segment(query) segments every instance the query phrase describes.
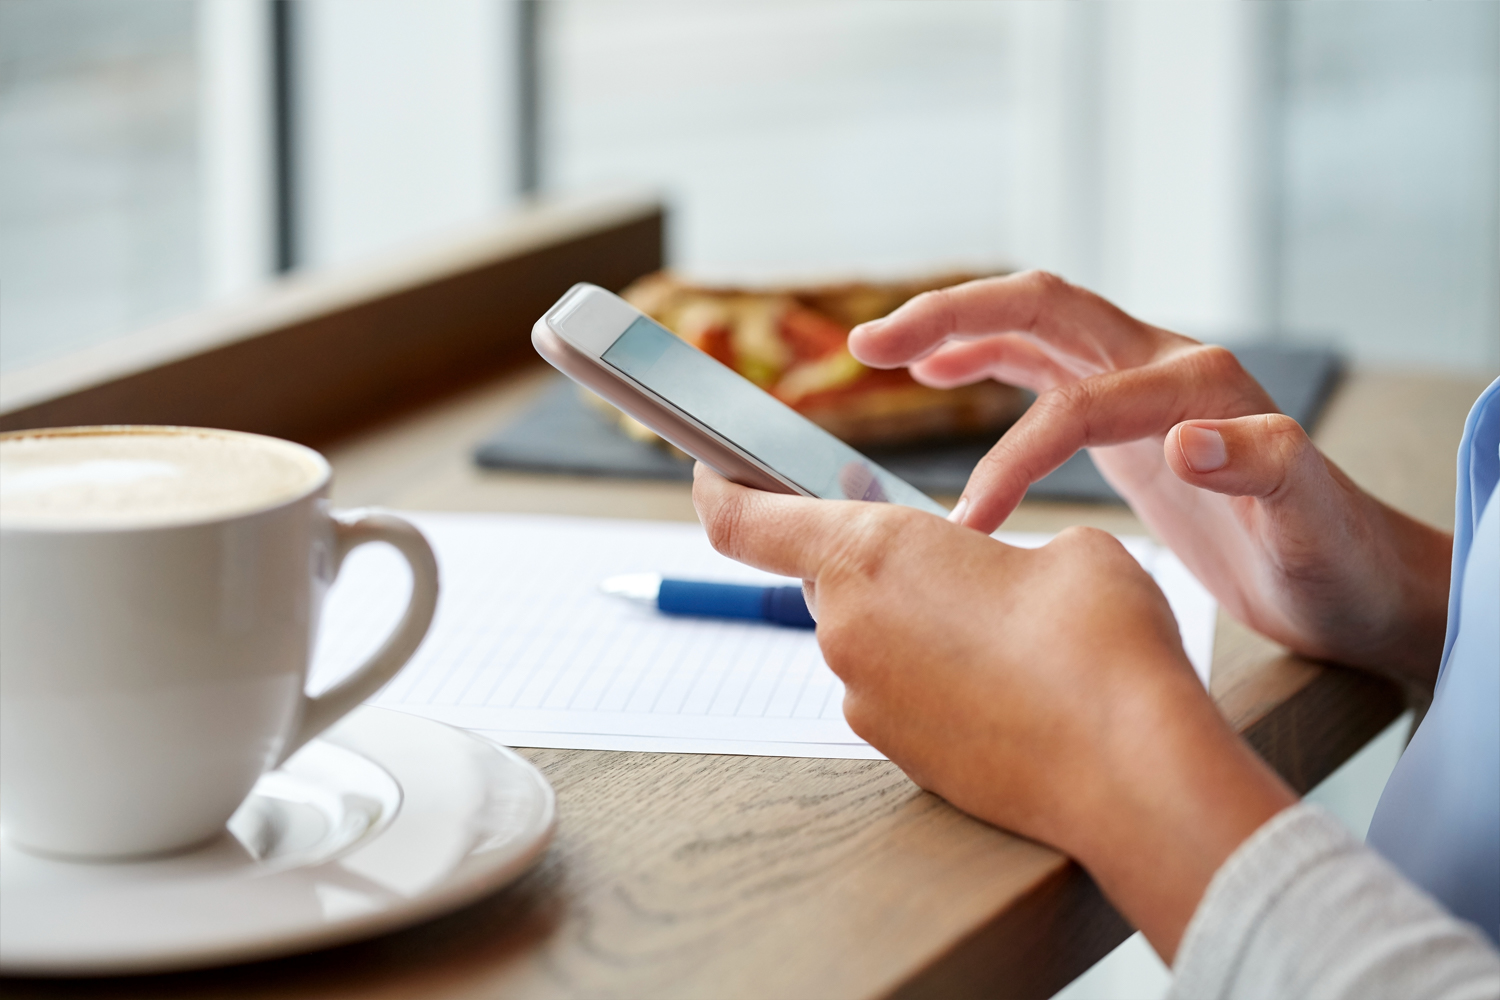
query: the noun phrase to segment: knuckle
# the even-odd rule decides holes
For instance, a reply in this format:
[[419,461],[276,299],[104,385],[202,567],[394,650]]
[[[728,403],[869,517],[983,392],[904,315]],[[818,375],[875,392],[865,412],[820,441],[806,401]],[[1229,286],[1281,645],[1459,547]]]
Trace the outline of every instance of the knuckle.
[[871,700],[854,690],[846,688],[842,706],[845,720],[853,731],[868,742],[872,741],[872,737],[878,738],[876,732],[877,713],[871,710]]
[[1097,396],[1097,389],[1092,378],[1086,378],[1060,385],[1043,393],[1033,405],[1041,408],[1037,418],[1047,422],[1076,422],[1084,419],[1094,406]]
[[1003,439],[983,456],[971,474],[965,493],[978,493],[985,497],[1010,489],[1024,489],[1033,481],[1036,463],[1023,444]]
[[1260,415],[1256,419],[1260,424],[1261,436],[1268,446],[1268,450],[1285,464],[1293,461],[1312,445],[1301,425],[1291,417],[1280,413]]
[[1059,441],[1080,447],[1088,443],[1090,432],[1090,414],[1096,390],[1086,380],[1064,384],[1042,392],[1014,426],[982,457],[971,476],[971,482],[1008,483],[1023,477],[1028,484],[1047,470],[1038,457],[1038,448],[1048,452]]
[[744,501],[737,497],[721,499],[709,510],[705,512],[703,520],[706,534],[711,545],[717,552],[736,559],[742,548],[747,514]]
[[838,665],[842,658],[848,633],[847,618],[843,613],[837,613],[829,608],[824,608],[824,612],[817,621],[815,634],[829,667],[838,673]]
[[1274,411],[1275,407],[1233,353],[1221,345],[1199,345],[1189,349],[1178,357],[1179,372],[1190,382],[1203,386],[1210,386],[1220,393],[1232,410],[1237,409],[1242,413]]
[[1274,439],[1285,439],[1296,444],[1307,440],[1304,429],[1294,418],[1282,413],[1260,415],[1257,419],[1261,422],[1263,434]]
[[1216,381],[1235,380],[1247,377],[1245,370],[1234,353],[1221,345],[1202,345],[1192,349],[1189,355],[1196,370],[1201,377]]
[[914,297],[912,303],[914,308],[931,317],[937,332],[943,336],[947,336],[958,328],[957,307],[953,293],[947,287],[925,291]]
[[845,614],[827,615],[817,623],[817,640],[829,668],[847,684],[851,681],[850,668],[859,662],[854,650],[863,632],[863,627]]
[[1036,297],[1044,301],[1050,301],[1068,293],[1073,287],[1064,278],[1050,271],[1037,269],[1025,272],[1018,277]]
[[1071,547],[1093,549],[1118,546],[1118,541],[1110,533],[1090,526],[1074,525],[1064,529],[1055,536],[1054,542],[1066,548]]
[[922,538],[935,525],[947,526],[928,514],[905,508],[876,506],[871,510],[853,511],[839,546],[830,552],[819,574],[817,636],[830,670],[847,680],[851,672],[857,672],[870,662],[888,626],[889,594],[887,576],[893,560],[903,547],[912,546],[919,550],[929,546]]
[[1002,439],[981,457],[970,477],[966,491],[973,490],[977,481],[992,482],[1012,467],[1012,456],[1013,446]]
[[1277,407],[1261,385],[1253,378],[1233,352],[1221,345],[1198,345],[1181,356],[1187,376],[1199,383],[1223,388],[1230,409],[1243,413],[1277,413]]
[[1099,585],[1103,579],[1099,576],[1100,571],[1114,572],[1138,570],[1140,566],[1116,537],[1107,531],[1085,526],[1072,526],[1059,533],[1046,547],[1062,557],[1061,571],[1069,575],[1083,573],[1076,579],[1077,585],[1087,588]]
[[852,513],[849,530],[843,533],[843,541],[829,562],[834,572],[864,580],[875,580],[880,576],[890,556],[902,542],[924,527],[930,517],[910,508],[882,505],[867,505]]
[[1063,278],[1052,272],[1041,270],[1032,270],[1024,273],[1017,278],[1025,288],[1031,299],[1031,318],[1027,326],[1034,326],[1047,314],[1058,307],[1063,299],[1076,294],[1076,289]]
[[1018,491],[1023,492],[1031,481],[1031,467],[1024,454],[1019,454],[1015,446],[1003,440],[983,456],[970,475],[965,491],[971,502],[986,505],[1005,502],[1005,498]]

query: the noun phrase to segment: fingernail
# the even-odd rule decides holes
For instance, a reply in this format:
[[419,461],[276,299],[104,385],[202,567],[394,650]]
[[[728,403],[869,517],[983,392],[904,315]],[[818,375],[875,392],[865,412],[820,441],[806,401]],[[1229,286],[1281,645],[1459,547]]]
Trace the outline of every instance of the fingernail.
[[1183,456],[1190,469],[1196,473],[1207,473],[1221,469],[1227,462],[1227,450],[1221,434],[1216,430],[1187,424],[1179,431],[1179,442]]
[[969,500],[965,497],[961,497],[955,506],[949,514],[947,520],[953,523],[959,524],[963,524],[963,518],[969,506]]

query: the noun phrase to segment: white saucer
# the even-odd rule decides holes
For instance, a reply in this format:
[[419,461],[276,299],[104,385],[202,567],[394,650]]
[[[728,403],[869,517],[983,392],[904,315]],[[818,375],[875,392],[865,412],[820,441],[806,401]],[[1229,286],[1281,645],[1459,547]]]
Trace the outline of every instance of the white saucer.
[[511,751],[435,721],[363,706],[261,780],[219,840],[189,853],[134,863],[80,863],[46,859],[0,844],[0,971],[10,974],[61,975],[157,972],[271,957],[318,948],[397,928],[463,905],[508,883],[530,867],[551,841],[556,803],[549,783],[532,765]]

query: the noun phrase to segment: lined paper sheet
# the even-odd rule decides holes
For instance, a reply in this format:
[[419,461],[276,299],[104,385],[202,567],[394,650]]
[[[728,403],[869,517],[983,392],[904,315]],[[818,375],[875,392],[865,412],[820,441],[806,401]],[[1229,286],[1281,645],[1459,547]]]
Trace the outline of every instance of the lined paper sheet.
[[[850,730],[842,715],[843,686],[824,663],[813,632],[760,623],[670,617],[597,591],[600,580],[621,573],[656,572],[679,578],[778,584],[793,582],[740,565],[714,552],[697,524],[484,514],[406,513],[424,532],[438,554],[442,591],[432,630],[412,661],[372,702],[483,732],[509,745],[577,748],[827,757],[881,757]],[[366,546],[351,553],[330,593],[316,652],[311,686],[316,690],[330,685],[371,652],[396,621],[409,591],[409,572],[397,554],[383,546]],[[1144,539],[1127,539],[1127,547],[1161,583],[1176,611],[1190,659],[1205,678],[1211,653],[1215,602],[1172,555]],[[1042,545],[1047,536],[1001,535],[1011,544]]]

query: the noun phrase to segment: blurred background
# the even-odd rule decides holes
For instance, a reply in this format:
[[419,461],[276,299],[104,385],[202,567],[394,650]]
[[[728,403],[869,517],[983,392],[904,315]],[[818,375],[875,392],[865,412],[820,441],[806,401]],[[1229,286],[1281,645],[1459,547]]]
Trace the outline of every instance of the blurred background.
[[[1334,345],[1356,366],[1493,374],[1500,370],[1500,4],[881,2],[618,2],[498,0],[0,0],[0,371],[19,371],[309,269],[349,265],[500,220],[536,199],[620,186],[657,192],[668,207],[670,264],[694,277],[727,280],[914,277],[957,268],[1046,267],[1101,292],[1147,320],[1217,341]],[[1405,716],[1312,794],[1361,835],[1410,725]],[[1162,996],[1168,974],[1138,936],[1064,992],[1069,998]]]
[[1500,366],[1500,4],[1370,4],[750,2],[685,3],[477,0],[7,0],[0,2],[0,370],[19,369],[255,287],[287,271],[348,263],[501,216],[533,197],[625,184],[659,190],[670,208],[670,262],[693,275],[714,278],[891,276],[1003,264],[1050,267],[1146,317],[1205,338],[1310,340],[1342,347],[1357,364],[1471,370]]

